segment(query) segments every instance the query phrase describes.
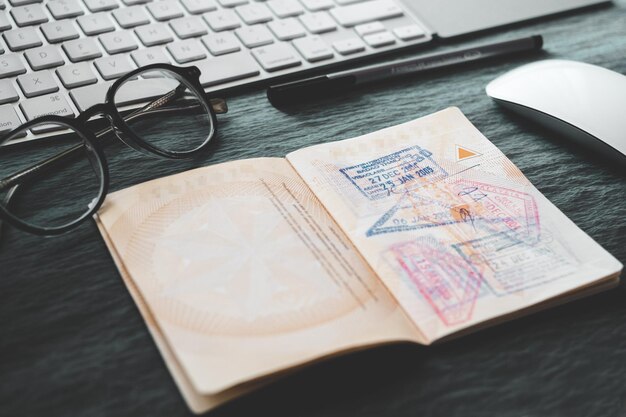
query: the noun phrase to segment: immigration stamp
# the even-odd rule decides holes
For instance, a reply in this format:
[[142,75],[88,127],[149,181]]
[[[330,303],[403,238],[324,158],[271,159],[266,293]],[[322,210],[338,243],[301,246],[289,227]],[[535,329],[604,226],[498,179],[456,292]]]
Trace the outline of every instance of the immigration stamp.
[[467,233],[474,235],[481,233],[493,234],[502,231],[513,231],[526,241],[537,240],[540,232],[539,214],[535,200],[530,194],[489,184],[466,180],[458,180],[453,182],[435,184],[405,193],[394,206],[382,215],[366,233],[368,237],[382,234],[409,231],[444,226],[465,226]]
[[453,183],[454,192],[467,204],[474,207],[479,207],[478,214],[486,221],[499,226],[498,231],[510,231],[515,233],[516,238],[530,243],[539,239],[540,233],[540,218],[538,208],[534,197],[530,194],[512,189],[476,181],[462,179]]
[[448,174],[433,158],[431,152],[416,145],[364,163],[340,169],[341,173],[366,197],[371,200],[377,200],[388,196],[399,189],[408,189],[445,178]]
[[431,237],[426,237],[394,245],[390,249],[396,260],[407,275],[410,281],[417,289],[443,323],[450,326],[464,323],[471,319],[476,301],[480,293],[482,278],[481,273],[469,262],[450,247]]
[[488,236],[464,242],[460,242],[452,245],[453,249],[468,262],[481,268],[483,278],[486,284],[496,296],[507,295],[538,286],[544,285],[557,279],[565,277],[575,271],[578,263],[575,257],[556,239],[550,233],[545,233],[539,241],[530,243],[525,240],[519,234],[510,230],[501,232]]
[[391,209],[384,213],[366,233],[367,237],[376,235],[429,228],[453,224],[458,221],[450,213],[451,204],[441,199],[433,199],[425,192],[406,192]]

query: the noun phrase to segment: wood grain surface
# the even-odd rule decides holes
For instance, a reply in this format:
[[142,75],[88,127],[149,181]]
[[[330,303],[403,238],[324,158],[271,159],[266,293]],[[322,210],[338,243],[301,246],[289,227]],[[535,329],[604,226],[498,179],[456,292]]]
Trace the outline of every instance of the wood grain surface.
[[[626,264],[626,176],[622,169],[560,137],[496,106],[485,94],[483,87],[500,73],[540,58],[563,58],[590,62],[626,75],[626,0],[614,4],[521,25],[433,48],[442,51],[456,47],[538,33],[545,36],[544,54],[502,60],[373,86],[327,101],[304,105],[287,113],[272,108],[261,89],[229,98],[230,112],[220,118],[220,130],[212,152],[199,160],[175,162],[149,158],[120,145],[108,148],[113,190],[150,179],[213,163],[260,156],[280,156],[307,145],[348,138],[413,119],[450,106],[458,106],[525,174],[563,212],[618,259]],[[388,347],[340,358],[315,366],[215,411],[212,416],[502,416],[626,416],[626,290],[620,288],[492,328],[457,340],[426,348],[404,345]],[[190,415],[111,259],[94,223],[90,221],[71,233],[55,238],[40,238],[9,228],[0,247],[0,416],[185,416]],[[33,146],[21,148],[19,158],[28,158]],[[72,199],[79,190],[59,190]]]

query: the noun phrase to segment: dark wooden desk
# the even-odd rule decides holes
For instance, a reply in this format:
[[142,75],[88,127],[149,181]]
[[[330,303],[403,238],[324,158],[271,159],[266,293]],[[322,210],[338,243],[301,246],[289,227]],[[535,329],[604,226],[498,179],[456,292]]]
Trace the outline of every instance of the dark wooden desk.
[[[434,347],[395,346],[362,353],[321,364],[217,410],[213,416],[448,416],[626,416],[626,293],[620,288]],[[0,248],[0,416],[181,416],[190,415],[110,257],[93,222],[70,234],[47,240],[10,229]],[[416,118],[449,106],[458,106],[561,210],[616,257],[626,264],[626,176],[590,153],[497,107],[484,93],[484,86],[498,74],[539,57],[535,56],[497,62],[380,85],[286,115],[269,106],[262,89],[230,99],[230,114],[220,118],[219,142],[213,155],[194,163],[153,160],[120,146],[111,151],[112,188],[116,189],[149,179],[212,163],[257,156],[281,156],[302,146],[351,137]],[[582,60],[626,74],[626,0],[613,5],[511,28],[461,42],[467,44],[537,33],[545,35],[546,57]]]

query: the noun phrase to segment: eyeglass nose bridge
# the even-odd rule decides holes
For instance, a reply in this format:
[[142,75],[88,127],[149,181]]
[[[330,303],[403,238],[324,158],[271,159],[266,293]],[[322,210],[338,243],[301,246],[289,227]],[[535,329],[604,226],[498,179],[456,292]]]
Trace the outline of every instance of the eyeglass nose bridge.
[[196,77],[198,77],[201,75],[201,71],[198,67],[194,66],[191,66],[186,68],[188,75]]
[[139,146],[120,129],[116,124],[113,117],[114,109],[107,103],[100,103],[89,108],[82,112],[78,119],[78,120],[84,124],[88,121],[96,116],[102,116],[102,118],[107,120],[108,126],[104,127],[100,130],[93,132],[97,140],[109,133],[114,133],[117,138],[129,147],[141,152],[145,152],[144,149]]
[[116,127],[112,117],[112,110],[110,106],[106,103],[100,103],[88,108],[81,113],[77,119],[80,122],[84,125],[96,116],[100,116],[108,121],[108,127],[105,127],[101,130],[95,132],[95,136],[98,137],[102,136],[107,133],[114,131],[119,138],[118,131]]
[[143,147],[138,144],[133,138],[126,133],[115,123],[114,118],[109,112],[102,112],[103,116],[107,119],[109,123],[109,127],[97,133],[97,137],[103,136],[103,135],[112,131],[119,140],[126,145],[135,150],[144,154],[154,157],[155,155],[148,151]]

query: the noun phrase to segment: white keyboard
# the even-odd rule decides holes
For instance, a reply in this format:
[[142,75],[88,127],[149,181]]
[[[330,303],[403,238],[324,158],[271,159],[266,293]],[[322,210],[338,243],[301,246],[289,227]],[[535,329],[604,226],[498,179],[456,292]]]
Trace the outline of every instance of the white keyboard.
[[[295,73],[305,74],[319,68],[336,66],[427,42],[432,39],[426,29],[397,2],[390,0],[155,0],[7,0],[0,1],[0,135],[24,122],[45,114],[72,116],[103,100],[107,89],[116,78],[139,66],[162,62],[178,65],[196,65],[202,70],[201,81],[207,92],[227,90],[277,79]],[[46,131],[26,134],[11,144],[59,134]]]

